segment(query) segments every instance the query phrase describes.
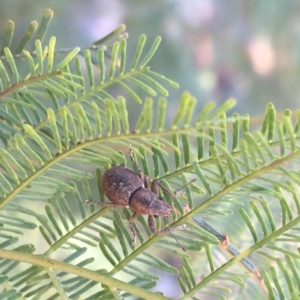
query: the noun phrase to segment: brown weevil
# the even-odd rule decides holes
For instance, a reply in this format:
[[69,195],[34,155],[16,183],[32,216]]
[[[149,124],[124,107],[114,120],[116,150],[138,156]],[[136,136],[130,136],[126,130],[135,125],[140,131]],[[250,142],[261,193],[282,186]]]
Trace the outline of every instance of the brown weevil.
[[[131,169],[120,166],[114,166],[104,172],[101,182],[101,187],[104,194],[112,203],[92,202],[87,201],[86,204],[99,204],[103,206],[116,206],[131,207],[134,212],[129,221],[129,225],[133,235],[132,241],[132,245],[134,245],[136,241],[136,232],[133,226],[134,219],[140,214],[148,215],[148,226],[153,234],[160,234],[168,232],[178,241],[172,234],[171,231],[179,230],[183,230],[187,228],[185,225],[173,227],[169,227],[159,231],[156,230],[156,223],[154,219],[160,216],[166,217],[170,216],[173,210],[172,206],[164,201],[162,198],[158,197],[158,189],[160,188],[166,192],[172,197],[176,197],[183,194],[182,189],[172,192],[156,180],[152,180],[147,176],[145,176],[133,158],[131,148],[128,153],[137,170],[139,175],[136,175]],[[193,180],[187,184],[189,184],[195,180]],[[185,250],[181,245],[181,249]]]

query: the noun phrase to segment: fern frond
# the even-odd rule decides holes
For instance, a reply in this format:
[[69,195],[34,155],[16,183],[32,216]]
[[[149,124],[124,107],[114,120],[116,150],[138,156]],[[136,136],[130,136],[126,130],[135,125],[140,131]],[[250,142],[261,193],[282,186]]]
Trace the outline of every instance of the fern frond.
[[[47,27],[52,16],[51,11],[47,11],[37,32],[32,51],[25,50],[37,27],[37,23],[31,23],[15,52],[10,48],[14,23],[7,22],[0,62],[1,89],[0,94],[0,137],[3,144],[0,151],[0,266],[5,297],[44,297],[47,292],[50,299],[61,298],[110,299],[136,296],[145,299],[166,299],[161,294],[149,292],[159,281],[158,273],[179,274],[178,283],[184,294],[181,299],[207,297],[225,299],[234,287],[244,288],[250,274],[256,281],[256,286],[268,291],[272,298],[296,297],[299,293],[299,254],[294,246],[298,241],[300,202],[298,194],[299,176],[298,163],[300,154],[299,141],[299,112],[295,123],[292,119],[290,110],[286,110],[280,120],[272,103],[267,106],[261,130],[252,131],[250,116],[226,115],[236,102],[232,98],[216,108],[212,102],[205,105],[201,111],[195,111],[197,100],[186,91],[183,95],[173,118],[167,122],[168,101],[163,98],[151,99],[158,94],[168,96],[167,86],[177,87],[176,83],[151,70],[148,65],[160,42],[159,36],[146,51],[146,38],[143,34],[137,44],[132,61],[127,60],[127,44],[122,26],[87,49],[72,48],[63,58],[56,56],[61,52],[55,49],[55,37],[50,38],[46,47],[43,43]],[[106,207],[99,210],[93,205],[85,206],[85,200],[106,202],[100,184],[103,171],[115,165],[135,167],[126,157],[129,146],[146,175],[157,180],[170,190],[177,190],[184,186],[185,194],[173,199],[165,190],[159,193],[174,209],[171,217],[156,218],[157,229],[186,225],[188,230],[152,235],[144,216],[139,215],[133,225],[137,234],[137,244],[133,245],[128,221],[132,214],[130,209]],[[130,96],[114,96],[108,88],[114,85]],[[24,75],[18,64],[19,57],[26,59],[29,71]],[[143,104],[131,112],[127,103],[133,100]],[[265,270],[261,270],[248,259],[250,253]],[[178,267],[172,265],[168,259],[170,255],[179,260]],[[147,93],[145,98],[135,91],[136,87]],[[233,245],[244,241],[242,252]],[[215,222],[223,229],[222,234],[212,226]],[[34,234],[37,238],[30,240],[23,238]],[[110,39],[114,40],[110,49],[106,46]],[[243,266],[247,273],[240,273],[239,265]],[[227,253],[231,258],[220,255],[220,251]],[[63,257],[60,262],[52,257]],[[95,195],[95,186],[99,193]]]
[[[89,90],[86,86],[85,79],[78,60],[75,56],[79,53],[80,49],[78,48],[73,49],[63,60],[55,65],[53,59],[55,52],[55,38],[50,38],[49,46],[43,49],[40,42],[36,41],[36,53],[40,53],[37,57],[37,64],[34,63],[34,59],[29,52],[25,52],[31,69],[31,74],[23,79],[17,69],[13,56],[8,48],[5,49],[6,59],[10,64],[10,68],[13,74],[14,83],[11,85],[10,76],[2,66],[3,75],[7,83],[0,95],[1,100],[0,105],[3,105],[3,117],[13,114],[14,118],[10,117],[3,124],[4,131],[2,135],[2,140],[6,146],[8,139],[17,132],[21,133],[24,121],[39,130],[48,126],[46,113],[47,109],[36,97],[50,98],[55,108],[51,120],[57,117],[60,109],[69,108],[76,108],[75,103],[80,103],[85,110],[90,107],[90,102],[86,101],[91,97],[98,102],[98,105],[106,105],[106,113],[113,113],[112,117],[116,111],[113,103],[107,99],[115,100],[112,96],[105,91],[111,84],[119,84],[136,99],[140,102],[142,101],[125,81],[130,80],[152,95],[156,95],[156,91],[150,86],[151,84],[166,96],[166,90],[155,80],[150,77],[148,67],[137,65],[135,69],[132,69],[127,72],[123,69],[118,75],[115,72],[116,66],[120,64],[125,67],[126,54],[126,48],[120,47],[118,42],[115,42],[112,51],[108,78],[107,79],[104,70],[104,59],[103,50],[101,53],[98,64],[101,68],[101,82],[97,85],[93,68],[92,56],[90,50],[84,50],[85,66],[88,72],[89,84]],[[43,66],[45,58],[48,57],[48,64],[47,73],[43,73]],[[156,40],[150,56],[148,54],[147,62],[153,54],[152,52],[157,48],[158,43]],[[70,63],[75,60],[75,74],[72,73]],[[124,52],[120,54],[121,63],[117,59],[119,48]],[[145,82],[137,78],[140,74],[147,81]],[[137,48],[141,51],[143,50],[143,45],[138,44]],[[99,116],[97,116],[97,128],[100,128]],[[32,114],[35,116],[35,120],[28,116]],[[26,101],[19,101],[21,97]],[[126,46],[125,41],[120,43]],[[83,133],[81,126],[81,138]],[[13,121],[12,126],[8,125]],[[123,115],[123,124],[125,119]],[[59,123],[58,126],[63,127]],[[17,104],[20,108],[16,107]]]

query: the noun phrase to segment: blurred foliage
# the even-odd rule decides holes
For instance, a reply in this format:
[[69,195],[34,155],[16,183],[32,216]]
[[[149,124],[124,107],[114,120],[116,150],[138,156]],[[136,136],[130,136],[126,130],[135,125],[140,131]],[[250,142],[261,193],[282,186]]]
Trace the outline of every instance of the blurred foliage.
[[[110,0],[93,0],[88,2],[81,0],[67,0],[62,2],[54,2],[50,4],[57,18],[50,31],[58,33],[58,47],[77,45],[85,46],[114,29],[121,23],[125,24],[132,37],[137,37],[144,32],[150,40],[160,34],[163,41],[153,67],[179,83],[181,87],[191,91],[201,102],[200,107],[209,100],[214,100],[220,103],[232,96],[238,100],[238,111],[261,115],[266,104],[272,101],[280,111],[286,107],[297,107],[300,90],[298,82],[300,61],[300,25],[300,1],[292,0],[283,4],[278,0],[256,1],[216,0],[164,1]],[[36,19],[49,5],[49,1],[32,1],[28,2],[0,0],[1,29],[8,16],[17,22],[20,37],[29,19]],[[182,90],[172,92],[171,97],[179,99]],[[129,39],[129,43],[134,47],[136,40]]]

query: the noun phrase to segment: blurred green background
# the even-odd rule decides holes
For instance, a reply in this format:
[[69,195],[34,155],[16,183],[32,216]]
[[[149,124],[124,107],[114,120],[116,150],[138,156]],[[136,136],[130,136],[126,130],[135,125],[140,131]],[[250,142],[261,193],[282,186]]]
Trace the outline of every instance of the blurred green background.
[[[278,112],[288,107],[292,109],[299,107],[300,85],[300,0],[281,1],[277,0],[252,1],[240,0],[171,0],[154,0],[150,1],[136,0],[73,0],[57,1],[33,0],[29,1],[9,0],[0,0],[0,41],[6,19],[11,19],[16,23],[14,43],[17,43],[31,20],[40,20],[45,9],[50,8],[55,12],[46,41],[52,35],[57,36],[57,48],[86,47],[110,32],[122,23],[126,25],[129,36],[128,43],[133,51],[141,34],[146,34],[150,45],[158,34],[162,37],[162,42],[154,58],[150,63],[152,69],[179,83],[179,90],[170,89],[170,101],[178,102],[183,91],[188,90],[198,99],[198,108],[202,107],[207,101],[212,100],[220,104],[230,97],[236,98],[237,104],[235,110],[242,114],[247,113],[253,116],[263,115],[268,102],[273,102]],[[174,281],[164,275],[160,284],[168,287]],[[174,114],[175,106],[169,108],[169,114]],[[176,295],[179,291],[175,290],[172,292]],[[127,52],[130,57],[130,48]]]
[[201,108],[209,99],[221,103],[230,97],[236,98],[238,103],[236,109],[239,113],[249,113],[253,115],[263,115],[267,102],[273,102],[279,112],[286,108],[295,108],[299,106],[300,84],[300,2],[295,0],[283,2],[278,0],[253,1],[239,0],[191,0],[187,1],[175,0],[154,0],[150,1],[132,0],[79,0],[51,1],[39,0],[34,1],[0,0],[0,37],[6,20],[11,18],[16,24],[16,36],[21,37],[29,21],[34,19],[39,21],[44,10],[49,7],[55,11],[48,36],[57,35],[57,47],[88,46],[94,41],[108,33],[122,23],[126,25],[129,36],[128,44],[134,47],[140,35],[145,32],[150,42],[158,35],[162,36],[162,43],[150,66],[156,71],[162,73],[180,84],[180,90],[171,90],[170,99],[178,100],[184,90],[190,90],[197,98]]

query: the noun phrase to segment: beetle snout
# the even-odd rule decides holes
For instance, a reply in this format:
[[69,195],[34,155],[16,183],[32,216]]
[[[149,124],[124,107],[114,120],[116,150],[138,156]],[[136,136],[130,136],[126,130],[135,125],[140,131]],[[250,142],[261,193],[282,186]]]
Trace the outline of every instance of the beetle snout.
[[151,204],[149,208],[150,208],[150,210],[149,214],[153,215],[166,216],[170,216],[173,210],[172,206],[162,200],[158,199],[155,199]]
[[163,209],[165,212],[165,216],[169,216],[173,211],[173,207],[167,203],[165,201],[164,203],[164,209]]

